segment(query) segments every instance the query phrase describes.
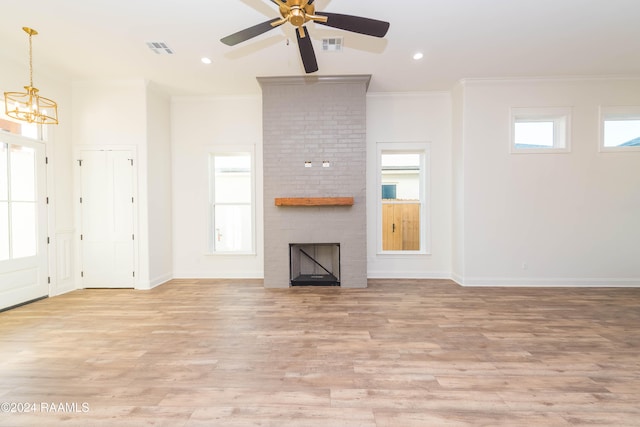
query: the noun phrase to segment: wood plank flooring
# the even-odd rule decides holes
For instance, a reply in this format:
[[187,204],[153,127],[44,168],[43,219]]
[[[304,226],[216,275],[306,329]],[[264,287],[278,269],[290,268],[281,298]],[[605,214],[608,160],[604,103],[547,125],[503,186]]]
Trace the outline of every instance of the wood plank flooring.
[[323,426],[402,427],[421,426],[640,426],[640,289],[599,289],[463,288],[447,281],[375,280],[368,289],[351,290],[332,287],[300,287],[283,290],[264,289],[260,281],[176,280],[150,291],[118,290],[81,290],[0,313],[0,402],[7,402],[20,413],[0,412],[0,426]]

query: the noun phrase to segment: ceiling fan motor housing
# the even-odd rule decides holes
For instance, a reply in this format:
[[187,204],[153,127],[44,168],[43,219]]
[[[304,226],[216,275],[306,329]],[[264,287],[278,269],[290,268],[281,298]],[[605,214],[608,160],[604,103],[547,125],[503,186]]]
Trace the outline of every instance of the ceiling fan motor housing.
[[298,8],[292,8],[289,15],[289,21],[292,25],[296,26],[300,26],[304,24],[306,20],[305,12],[302,10]]

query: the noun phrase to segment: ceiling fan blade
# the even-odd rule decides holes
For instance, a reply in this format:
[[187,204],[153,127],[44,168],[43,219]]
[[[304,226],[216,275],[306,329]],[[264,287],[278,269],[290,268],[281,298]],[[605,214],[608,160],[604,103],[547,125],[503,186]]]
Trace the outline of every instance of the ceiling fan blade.
[[262,34],[282,24],[287,21],[279,22],[283,20],[279,19],[272,19],[245,29],[225,37],[220,40],[223,43],[229,46],[233,46]]
[[328,17],[327,22],[316,22],[319,24],[344,30],[366,35],[378,37],[385,37],[390,25],[388,22],[367,18],[356,16],[341,14],[322,12],[316,12],[316,15]]
[[[302,26],[296,30],[297,39],[301,57],[306,73],[312,73],[318,71],[318,67],[316,58],[312,42],[306,27]],[[301,36],[300,32],[304,32],[304,36]]]

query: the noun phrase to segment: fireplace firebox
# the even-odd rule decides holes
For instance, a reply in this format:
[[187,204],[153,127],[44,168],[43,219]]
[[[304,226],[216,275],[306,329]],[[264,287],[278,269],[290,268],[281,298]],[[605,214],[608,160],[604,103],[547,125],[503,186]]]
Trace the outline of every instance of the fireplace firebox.
[[293,243],[289,245],[290,247],[290,286],[340,286],[340,243]]

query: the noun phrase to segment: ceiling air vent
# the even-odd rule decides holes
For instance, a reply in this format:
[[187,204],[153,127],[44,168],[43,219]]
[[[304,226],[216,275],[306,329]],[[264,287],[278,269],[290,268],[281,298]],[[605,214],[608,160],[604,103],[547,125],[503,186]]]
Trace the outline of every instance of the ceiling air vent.
[[336,37],[334,38],[326,38],[322,39],[322,49],[323,51],[332,52],[340,52],[342,51],[343,43],[343,38],[341,37]]
[[147,45],[154,53],[159,54],[167,54],[171,55],[175,52],[165,44],[167,43],[161,42],[146,42]]

